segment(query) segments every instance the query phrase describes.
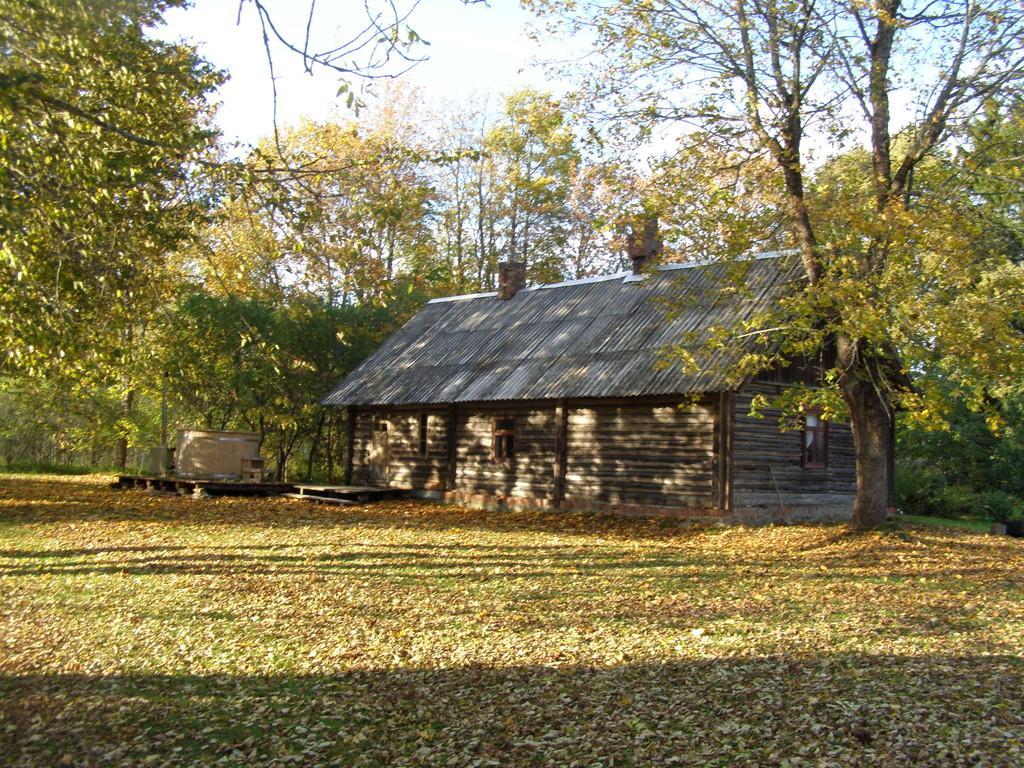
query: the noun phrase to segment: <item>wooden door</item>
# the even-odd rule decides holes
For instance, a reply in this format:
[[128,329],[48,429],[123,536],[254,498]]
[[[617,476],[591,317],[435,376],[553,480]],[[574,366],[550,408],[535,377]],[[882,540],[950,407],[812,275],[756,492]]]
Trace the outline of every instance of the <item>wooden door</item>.
[[369,478],[372,485],[387,485],[389,473],[389,435],[387,422],[382,421],[374,425],[369,458]]

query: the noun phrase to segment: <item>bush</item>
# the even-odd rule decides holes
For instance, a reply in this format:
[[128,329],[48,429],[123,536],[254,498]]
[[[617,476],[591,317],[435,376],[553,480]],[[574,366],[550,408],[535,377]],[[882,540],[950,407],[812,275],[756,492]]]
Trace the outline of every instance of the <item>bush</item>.
[[1024,513],[1024,502],[1017,498],[1003,491],[994,490],[980,493],[978,496],[986,512],[985,517],[991,520],[1004,523],[1021,517]]
[[944,517],[985,519],[988,515],[981,495],[969,488],[961,485],[946,486],[936,495],[935,504],[938,510],[935,514]]
[[942,511],[938,503],[938,497],[946,488],[946,481],[942,474],[934,470],[917,467],[897,467],[895,479],[895,502],[898,509],[907,514],[931,516],[941,515]]
[[965,486],[949,486],[939,491],[934,500],[934,505],[937,511],[933,513],[944,517],[961,518],[969,518],[1002,522],[1012,519],[1020,514],[1021,501],[1012,495],[996,490],[977,492]]
[[948,485],[942,474],[934,470],[917,467],[901,467],[897,469],[895,489],[897,507],[906,514],[958,518],[969,518],[1004,522],[1024,516],[1024,501],[1011,494],[998,490],[976,491],[964,485]]

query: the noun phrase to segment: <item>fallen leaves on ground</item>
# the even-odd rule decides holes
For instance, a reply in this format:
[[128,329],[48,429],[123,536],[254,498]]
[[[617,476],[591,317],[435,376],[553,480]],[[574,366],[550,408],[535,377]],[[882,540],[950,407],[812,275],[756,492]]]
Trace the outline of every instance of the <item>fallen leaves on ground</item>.
[[219,498],[206,500],[109,489],[99,478],[0,477],[0,752],[12,765],[459,766],[763,766],[1008,766],[1024,764],[1024,592],[1024,544],[1015,540],[926,527],[854,535],[837,526],[710,528],[582,515],[483,512],[416,502],[388,502],[340,509],[284,499]]

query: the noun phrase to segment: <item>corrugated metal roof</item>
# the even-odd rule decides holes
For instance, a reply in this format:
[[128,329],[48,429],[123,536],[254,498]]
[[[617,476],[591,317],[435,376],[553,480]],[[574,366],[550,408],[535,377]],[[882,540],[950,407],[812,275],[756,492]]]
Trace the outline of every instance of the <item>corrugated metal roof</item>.
[[666,348],[686,338],[701,338],[709,327],[731,327],[754,314],[770,308],[803,277],[798,259],[788,253],[763,254],[742,264],[744,290],[722,290],[736,285],[735,263],[664,266],[640,279],[624,274],[525,289],[509,300],[499,300],[494,293],[433,300],[336,387],[322,402],[329,405],[419,404],[511,400],[679,394],[718,391],[728,388],[725,376],[728,366],[744,352],[740,347],[701,353],[699,343],[692,344],[697,362],[696,370],[685,370],[677,363],[666,364]]

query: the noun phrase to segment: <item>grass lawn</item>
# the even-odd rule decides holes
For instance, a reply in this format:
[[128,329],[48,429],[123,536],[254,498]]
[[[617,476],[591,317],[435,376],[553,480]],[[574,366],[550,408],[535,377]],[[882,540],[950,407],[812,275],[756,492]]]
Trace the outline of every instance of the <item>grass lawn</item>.
[[902,524],[909,524],[915,526],[931,526],[948,527],[983,533],[990,533],[992,522],[968,518],[945,518],[916,515],[902,515],[898,518]]
[[475,512],[427,504],[395,503],[340,509],[287,500],[198,500],[107,489],[97,478],[6,476],[0,483],[0,762],[13,766],[328,766],[1021,766],[1024,760],[1024,541],[926,525],[855,535],[840,527],[682,528],[667,522],[627,522],[595,517]]

